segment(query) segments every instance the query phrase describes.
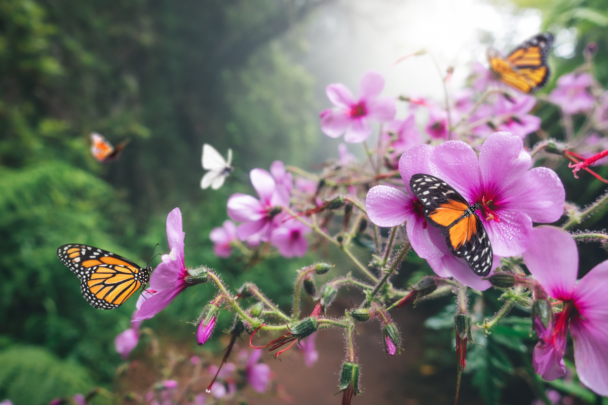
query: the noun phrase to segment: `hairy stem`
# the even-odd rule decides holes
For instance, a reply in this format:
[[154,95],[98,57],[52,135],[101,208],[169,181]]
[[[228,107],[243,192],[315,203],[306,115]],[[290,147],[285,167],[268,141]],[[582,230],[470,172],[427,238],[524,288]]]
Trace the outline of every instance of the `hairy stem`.
[[577,215],[573,215],[566,224],[562,225],[562,229],[567,230],[575,226],[580,224],[586,218],[592,215],[602,207],[608,200],[608,192],[602,196],[595,202],[586,208],[584,211]]
[[508,314],[517,300],[517,297],[512,297],[507,300],[503,306],[489,322],[486,318],[482,325],[477,325],[483,329],[485,334],[487,335],[490,329],[494,327],[504,316]]
[[252,284],[248,284],[247,287],[250,293],[256,297],[259,301],[263,303],[272,310],[270,313],[278,316],[287,321],[291,321],[291,318],[284,313],[280,310],[269,300],[265,296],[259,289],[256,285]]
[[373,298],[379,291],[396,269],[401,261],[403,260],[409,251],[411,246],[409,242],[406,242],[402,247],[399,253],[391,265],[388,269],[384,270],[384,275],[382,278],[376,285],[372,291],[361,306],[363,307],[369,304]]

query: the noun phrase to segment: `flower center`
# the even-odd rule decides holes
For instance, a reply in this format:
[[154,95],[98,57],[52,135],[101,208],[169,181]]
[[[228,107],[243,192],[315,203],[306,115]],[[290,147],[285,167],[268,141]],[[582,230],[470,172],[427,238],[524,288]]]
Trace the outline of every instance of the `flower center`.
[[497,210],[496,203],[495,205],[494,199],[489,198],[484,195],[481,201],[481,208],[486,221],[490,221],[493,220],[499,223],[500,219],[495,211]]
[[367,113],[364,102],[360,102],[355,105],[351,107],[350,114],[351,117],[355,118],[365,116]]
[[296,240],[296,239],[300,238],[300,231],[298,230],[292,230],[290,236],[291,240]]

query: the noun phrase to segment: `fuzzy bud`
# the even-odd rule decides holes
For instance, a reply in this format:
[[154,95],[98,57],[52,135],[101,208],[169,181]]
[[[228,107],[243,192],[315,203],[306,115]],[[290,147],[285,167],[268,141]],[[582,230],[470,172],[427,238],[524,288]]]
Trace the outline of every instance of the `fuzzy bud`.
[[369,320],[370,318],[370,311],[367,309],[363,308],[359,308],[354,310],[350,313],[352,318],[359,322],[365,322]]
[[389,323],[384,326],[383,333],[384,337],[385,349],[386,353],[391,356],[395,355],[400,342],[400,336],[397,328],[394,323]]
[[316,319],[312,317],[304,319],[293,326],[290,329],[291,334],[301,340],[310,335],[318,330],[318,324]]
[[359,387],[359,373],[360,367],[357,363],[346,362],[342,364],[342,369],[340,375],[339,386],[340,392],[349,388],[354,391],[354,395],[359,395],[360,392]]
[[202,266],[195,269],[188,269],[187,271],[188,275],[184,278],[187,285],[193,285],[207,282],[208,278],[208,268]]
[[494,287],[503,288],[508,288],[513,287],[516,283],[516,278],[514,273],[510,272],[500,272],[494,274],[487,279]]
[[337,290],[334,286],[330,284],[326,284],[323,288],[321,295],[321,302],[320,300],[321,305],[325,308],[329,307],[335,298],[337,294]]
[[262,313],[264,307],[263,303],[259,302],[258,302],[251,308],[250,312],[251,316],[255,317],[259,317]]
[[217,318],[217,314],[219,310],[218,306],[214,304],[207,304],[203,310],[200,317],[200,322],[198,326],[197,332],[197,336],[198,344],[201,345],[205,344],[207,342],[211,335],[215,326]]
[[471,318],[469,315],[460,313],[455,315],[454,320],[456,329],[456,333],[459,335],[460,339],[464,340],[466,339],[472,343],[471,324]]
[[331,265],[327,263],[318,263],[314,265],[314,270],[317,275],[321,275],[327,273],[330,269],[334,267],[334,265]]
[[538,299],[533,302],[531,313],[532,319],[532,326],[540,340],[546,340],[552,332],[554,319],[551,304],[545,299]]
[[317,290],[316,285],[314,279],[311,275],[306,275],[303,281],[303,286],[305,291],[310,297],[314,298],[317,294]]
[[252,295],[251,290],[250,292],[249,288],[251,284],[249,283],[245,283],[236,291],[238,292],[237,297],[239,298],[246,299],[251,297]]

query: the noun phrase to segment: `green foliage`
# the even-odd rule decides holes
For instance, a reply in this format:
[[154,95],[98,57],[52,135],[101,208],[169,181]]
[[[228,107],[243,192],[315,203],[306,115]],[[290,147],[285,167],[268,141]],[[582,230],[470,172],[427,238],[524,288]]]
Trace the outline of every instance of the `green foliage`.
[[24,346],[14,346],[0,353],[0,398],[9,398],[15,405],[38,404],[45,404],[50,402],[53,398],[72,396],[78,393],[86,394],[92,387],[92,381],[83,367],[73,362],[62,361],[46,350],[39,348]]

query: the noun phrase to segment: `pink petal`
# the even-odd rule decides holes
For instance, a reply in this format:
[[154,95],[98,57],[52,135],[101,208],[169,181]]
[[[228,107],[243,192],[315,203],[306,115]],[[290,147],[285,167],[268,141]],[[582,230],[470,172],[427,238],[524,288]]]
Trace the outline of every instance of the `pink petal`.
[[552,381],[558,378],[565,376],[566,370],[563,358],[563,352],[561,352],[554,347],[552,343],[547,343],[539,342],[535,347],[533,354],[533,363],[535,371],[546,381]]
[[185,234],[182,229],[182,216],[179,208],[174,208],[169,214],[167,218],[166,225],[166,229],[168,242],[169,246],[172,250],[175,249],[177,253],[183,260],[184,256],[184,240]]
[[266,390],[270,380],[271,372],[270,368],[267,364],[259,363],[261,364],[256,364],[249,369],[247,373],[247,381],[250,386],[256,391],[263,394]]
[[271,174],[267,171],[263,169],[253,169],[250,173],[251,182],[259,197],[261,202],[265,205],[269,205],[273,194],[276,188],[276,183],[274,179]]
[[[263,218],[256,221],[248,222],[242,224],[237,227],[237,235],[239,239],[243,241],[258,233],[262,233],[266,231],[269,224],[269,220],[267,218]],[[261,238],[265,240],[265,236]]]
[[602,324],[601,330],[608,331],[608,261],[604,261],[595,267],[579,281],[574,290],[574,302],[580,316],[579,322],[585,324],[589,323],[597,327]]
[[182,282],[183,274],[185,271],[185,266],[182,258],[175,254],[173,259],[170,255],[162,255],[162,261],[153,272],[150,279],[150,288],[154,290],[159,291],[174,288]]
[[123,359],[127,359],[131,351],[137,346],[139,338],[137,331],[131,328],[129,328],[118,335],[115,339],[115,345],[116,351],[120,354]]
[[368,117],[373,120],[380,122],[388,122],[394,119],[396,112],[396,100],[392,98],[383,97],[381,98],[373,99],[366,102]]
[[424,229],[424,217],[421,215],[412,215],[408,220],[406,224],[406,230],[409,241],[412,247],[418,256],[425,259],[439,258],[445,254],[437,247],[433,241],[439,239],[439,242],[445,244],[445,241],[440,241],[441,237],[433,239],[429,233],[436,233],[440,236],[440,231],[427,223],[426,229]]
[[347,112],[341,110],[339,111],[329,110],[325,110],[320,114],[321,120],[321,129],[323,133],[330,137],[335,138],[341,136],[347,129],[351,123],[351,119]]
[[227,205],[228,216],[235,221],[240,222],[246,222],[259,220],[266,215],[264,207],[258,199],[248,195],[236,193],[229,198]]
[[183,291],[185,287],[180,287],[172,288],[160,291],[147,299],[133,317],[133,320],[138,321],[148,319],[150,319],[169,305],[178,294]]
[[232,249],[230,245],[215,245],[213,249],[215,255],[222,258],[229,258],[232,252]]
[[360,81],[359,92],[359,100],[365,100],[376,97],[382,92],[384,85],[385,81],[383,77],[380,73],[373,71],[367,71],[362,77]]
[[485,190],[492,190],[500,194],[506,188],[514,182],[518,182],[520,177],[532,166],[532,161],[530,156],[523,148],[523,143],[522,139],[507,132],[498,132],[489,136],[482,146],[479,155],[479,166]]
[[515,182],[511,184],[506,193],[508,197],[501,201],[501,205],[504,209],[522,212],[528,215],[533,222],[542,223],[549,223],[557,221],[563,214],[565,199],[565,192],[564,187],[560,179],[554,171],[550,169],[542,167],[538,167],[528,171]]
[[351,125],[347,128],[344,140],[348,143],[357,143],[362,142],[368,138],[371,134],[371,128],[367,119],[365,118],[359,118],[351,121]]
[[530,235],[532,224],[530,217],[523,213],[515,211],[500,210],[497,212],[500,222],[481,220],[487,232],[491,242],[494,254],[504,257],[516,256],[521,254],[528,248]]
[[219,228],[214,228],[210,233],[210,240],[215,244],[226,244],[230,243],[231,239],[229,235],[226,232],[224,228],[220,228],[218,227]]
[[[453,277],[464,285],[480,291],[484,291],[491,287],[490,281],[484,280],[473,272],[465,261],[454,256],[449,252],[438,258],[431,258],[427,259],[428,263],[435,273],[441,277]],[[445,246],[445,240],[443,242]]]
[[578,252],[576,244],[569,233],[554,227],[546,226],[542,226],[532,229],[529,247],[523,256],[529,271],[551,297],[562,300],[568,300],[572,298],[576,281],[578,269]]
[[350,107],[356,103],[352,94],[350,90],[342,84],[338,83],[336,84],[331,84],[326,87],[326,94],[329,99],[334,105],[343,109],[350,109]]
[[448,141],[436,147],[430,159],[430,164],[437,177],[443,180],[458,191],[467,201],[472,201],[476,193],[480,188],[481,182],[477,157],[472,148],[462,141]]
[[259,361],[262,355],[262,349],[254,349],[251,353],[251,354],[247,361],[246,365],[246,369],[250,368]]
[[399,161],[399,170],[407,190],[412,196],[413,194],[410,187],[410,180],[413,175],[422,173],[427,174],[432,174],[429,162],[430,162],[430,158],[435,148],[429,145],[419,145],[403,153]]
[[236,225],[231,221],[227,220],[223,222],[223,227],[225,231],[227,236],[231,239],[234,239],[236,236]]
[[368,193],[366,199],[366,207],[369,218],[373,224],[383,227],[391,227],[403,224],[404,222],[413,217],[414,214],[411,209],[412,198],[395,188],[381,185],[372,188]]
[[578,377],[583,384],[598,394],[604,396],[608,396],[608,352],[606,349],[608,346],[608,331],[605,317],[603,322],[593,324],[589,322],[584,323],[580,322],[572,322],[570,330],[574,341],[574,356]]

